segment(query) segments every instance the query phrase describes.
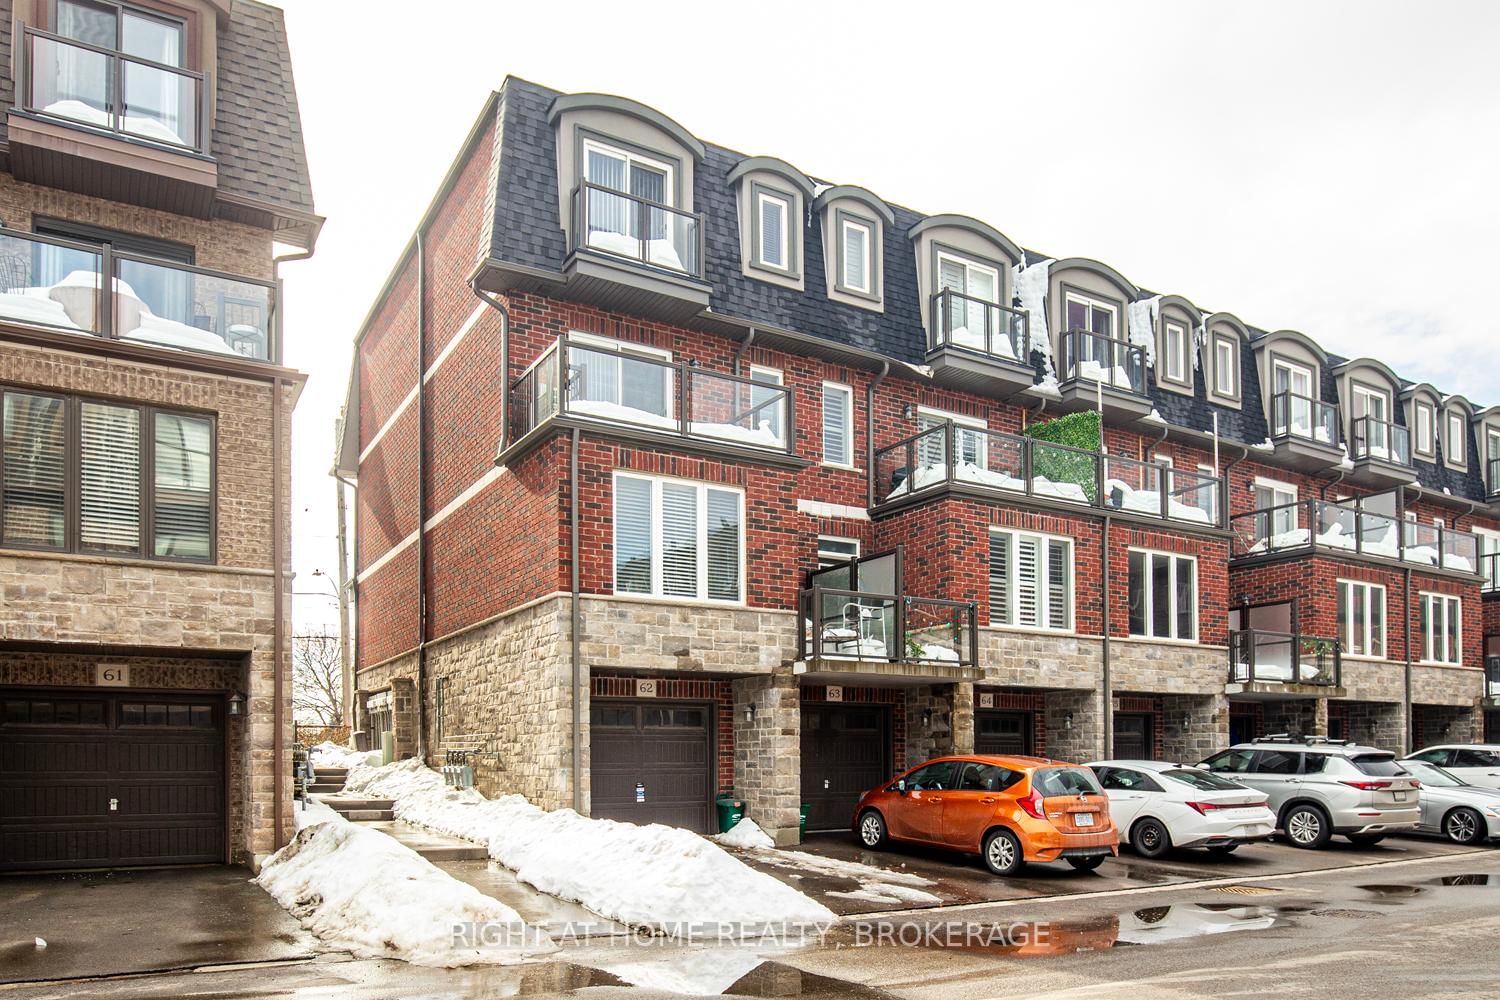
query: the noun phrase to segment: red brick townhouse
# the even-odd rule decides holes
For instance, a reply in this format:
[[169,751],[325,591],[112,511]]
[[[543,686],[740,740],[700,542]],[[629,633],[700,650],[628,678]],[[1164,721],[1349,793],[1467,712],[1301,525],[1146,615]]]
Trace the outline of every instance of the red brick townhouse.
[[0,871],[254,861],[291,836],[290,756],[289,469],[291,415],[305,377],[283,366],[278,260],[311,254],[318,233],[282,14],[247,0],[0,0],[0,105],[0,718]]
[[1259,729],[1334,727],[1404,745],[1410,717],[1427,737],[1471,734],[1482,695],[1480,526],[1492,524],[1484,456],[1500,455],[1500,415],[1400,380],[1377,361],[1332,358],[1300,333],[1266,333],[1182,297],[1145,291],[1103,262],[1027,252],[989,223],[962,215],[921,216],[856,185],[816,181],[785,160],[711,146],[659,111],[617,96],[561,94],[511,77],[486,105],[440,191],[361,329],[337,463],[356,488],[357,680],[363,725],[409,755],[468,749],[481,787],[604,816],[709,827],[714,793],[732,788],[780,839],[794,836],[802,802],[813,828],[844,826],[856,794],[905,765],[946,750],[1028,751],[1081,760],[1109,753],[1191,759]]

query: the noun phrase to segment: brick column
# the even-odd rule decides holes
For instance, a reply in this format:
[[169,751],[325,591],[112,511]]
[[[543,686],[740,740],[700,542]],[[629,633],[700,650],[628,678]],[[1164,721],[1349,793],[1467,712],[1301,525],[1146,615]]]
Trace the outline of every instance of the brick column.
[[734,765],[734,790],[745,802],[746,813],[774,839],[778,846],[791,846],[799,843],[800,797],[800,690],[789,666],[777,668],[776,673],[733,680],[735,756]]
[[953,689],[952,730],[952,752],[964,754],[973,753],[975,748],[974,693],[974,686],[971,682],[956,684]]
[[1160,699],[1162,710],[1162,756],[1164,760],[1193,765],[1229,745],[1229,702],[1226,695],[1162,695]]
[[[955,730],[954,721],[957,685],[941,684],[911,688],[906,699],[906,761],[904,765],[898,765],[898,769],[915,766],[929,759],[955,752]],[[969,740],[972,745],[972,708],[968,712]],[[966,685],[972,700],[972,686]],[[928,720],[924,726],[924,714]]]
[[416,688],[414,680],[408,677],[393,678],[391,683],[392,729],[394,740],[394,759],[401,760],[415,756],[417,751],[417,725]]
[[1107,757],[1108,753],[1104,746],[1103,724],[1099,692],[1094,690],[1070,691],[1050,691],[1045,693],[1046,755],[1051,758],[1079,763]]

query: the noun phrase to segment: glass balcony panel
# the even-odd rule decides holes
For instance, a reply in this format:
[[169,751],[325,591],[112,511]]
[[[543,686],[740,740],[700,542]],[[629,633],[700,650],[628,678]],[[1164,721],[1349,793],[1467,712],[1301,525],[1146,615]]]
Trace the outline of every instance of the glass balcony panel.
[[811,632],[810,648],[815,654],[828,658],[893,661],[903,657],[898,640],[899,636],[897,599],[893,597],[839,592],[830,593],[819,590],[814,613],[815,619],[806,626]]
[[1313,541],[1321,546],[1354,551],[1361,542],[1361,518],[1356,510],[1336,504],[1315,500],[1312,505],[1314,521],[1313,530]]
[[946,426],[940,425],[916,435],[907,441],[882,451],[877,461],[877,492],[884,491],[883,499],[890,500],[948,481],[947,438]]
[[689,370],[689,430],[691,434],[768,448],[787,449],[786,418],[789,390],[767,383],[753,383],[698,370]]
[[1032,461],[1031,491],[1034,495],[1090,505],[1098,503],[1098,454],[1040,441],[1033,441],[1031,445]]
[[957,347],[1009,362],[1027,363],[1029,354],[1026,332],[1026,313],[957,292],[947,288],[935,297],[934,348]]
[[[1019,492],[1025,491],[1025,461],[1026,439],[1015,435],[989,431],[979,431],[963,429],[959,440],[961,456],[967,459],[957,466],[955,478],[963,482]],[[963,453],[973,451],[973,456]]]
[[568,348],[568,384],[566,409],[571,413],[666,430],[679,430],[675,402],[677,394],[676,369],[672,364],[622,353],[570,344]]
[[1331,405],[1304,395],[1283,391],[1272,396],[1272,424],[1271,431],[1273,437],[1296,437],[1327,445],[1337,445],[1339,440],[1337,408]]
[[94,251],[14,234],[0,234],[0,319],[92,333],[101,332],[100,299],[102,255]]
[[1491,552],[1480,556],[1480,572],[1483,577],[1482,589],[1487,592],[1495,592],[1500,591],[1500,552]]
[[1352,451],[1354,459],[1375,459],[1401,465],[1410,465],[1411,460],[1408,428],[1367,416],[1355,419],[1353,429]]
[[1143,349],[1107,336],[1075,329],[1069,331],[1064,338],[1064,361],[1063,368],[1066,378],[1100,381],[1115,388],[1140,394],[1145,394],[1145,363]]
[[196,78],[169,69],[123,60],[122,79],[123,84],[121,130],[135,136],[159,142],[196,148],[198,143],[199,90]]
[[582,206],[581,231],[586,235],[582,243],[588,247],[666,269],[697,275],[703,273],[699,257],[700,219],[695,215],[655,204],[638,197],[592,184],[583,184],[577,204]]
[[220,354],[230,354],[265,360],[272,355],[273,304],[272,287],[226,275],[208,274],[153,261],[116,257],[115,333],[121,340]]
[[906,660],[959,664],[970,660],[969,631],[969,611],[965,606],[943,601],[934,601],[921,598],[906,598],[906,631],[903,655]]
[[113,76],[113,62],[110,55],[56,38],[28,33],[29,51],[29,109],[89,125],[113,128],[113,103],[111,99],[111,83]]

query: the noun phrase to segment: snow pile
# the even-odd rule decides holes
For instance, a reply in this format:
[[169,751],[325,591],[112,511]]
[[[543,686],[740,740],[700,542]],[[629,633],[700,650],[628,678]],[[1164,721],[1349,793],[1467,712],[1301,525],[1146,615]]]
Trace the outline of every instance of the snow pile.
[[858,889],[827,892],[829,896],[889,904],[938,905],[944,902],[942,898],[919,887],[934,885],[931,880],[912,874],[795,851],[757,851],[752,855],[756,860],[776,867],[794,869],[826,877],[848,878],[858,882]]
[[1019,264],[1012,269],[1013,285],[1022,309],[1029,313],[1030,348],[1042,354],[1045,360],[1043,378],[1039,385],[1055,392],[1057,383],[1057,370],[1052,355],[1046,308],[1051,259],[1036,262],[1029,267]]
[[[1025,492],[1025,481],[1004,471],[989,469],[965,460],[954,467],[954,480],[1020,492]],[[1088,496],[1080,485],[1070,482],[1055,482],[1042,475],[1032,475],[1032,493],[1082,503],[1088,503]],[[947,480],[947,466],[943,461],[918,465],[911,479],[912,489],[920,490]],[[904,479],[888,493],[886,499],[892,499],[908,493],[908,484]]]
[[[618,423],[631,423],[674,431],[681,429],[678,421],[673,417],[609,400],[594,400],[573,398],[568,401],[568,412],[596,417]],[[714,437],[756,446],[781,448],[785,446],[785,437],[775,429],[771,420],[763,418],[754,429],[741,424],[701,421],[692,421],[688,429],[691,434]]]
[[596,230],[589,233],[588,246],[637,260],[641,260],[675,270],[686,270],[672,241],[662,238],[654,238],[644,241],[632,235],[604,230]]
[[1128,304],[1128,342],[1143,349],[1147,366],[1156,367],[1155,347],[1155,331],[1159,313],[1161,295],[1147,299],[1133,302]]
[[[557,949],[545,932],[526,925],[514,910],[450,876],[386,834],[353,824],[328,822],[304,829],[287,845],[270,858],[255,881],[331,949],[348,951],[360,957],[401,959],[413,964],[449,968],[478,964],[510,964]],[[484,933],[460,933],[470,927],[484,927]]]
[[347,822],[342,815],[325,804],[317,801],[308,801],[304,804],[300,803],[294,804],[294,818],[295,828],[299,831],[314,825],[327,822]]
[[412,759],[379,768],[355,767],[345,785],[349,793],[392,799],[396,818],[487,846],[490,856],[538,890],[579,903],[608,919],[675,935],[689,925],[748,926],[825,923],[835,919],[831,911],[771,877],[746,866],[712,842],[688,831],[656,824],[638,825],[586,818],[569,809],[544,811],[516,794],[489,801],[473,789],[447,789],[439,775]]
[[770,849],[775,847],[773,839],[760,828],[753,819],[746,816],[727,832],[719,834],[713,838],[719,843],[728,847],[745,849],[760,848]]
[[365,764],[378,759],[378,754],[354,751],[334,743],[325,741],[309,748],[309,757],[315,767],[337,768],[339,767],[348,768],[358,764]]

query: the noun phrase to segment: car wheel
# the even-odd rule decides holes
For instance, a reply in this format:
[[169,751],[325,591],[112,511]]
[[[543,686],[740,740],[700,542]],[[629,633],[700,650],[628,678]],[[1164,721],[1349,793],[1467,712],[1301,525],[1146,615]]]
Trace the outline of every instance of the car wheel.
[[1454,810],[1444,817],[1441,829],[1447,838],[1456,844],[1469,844],[1477,842],[1483,835],[1485,828],[1482,817],[1472,809],[1460,808]]
[[872,808],[861,815],[858,826],[858,835],[860,843],[866,848],[875,849],[885,846],[887,838],[886,826],[882,816]]
[[1099,868],[1106,858],[1105,854],[1080,857],[1069,857],[1065,859],[1074,870],[1087,871],[1093,871]]
[[1010,876],[1019,872],[1025,861],[1020,843],[1014,834],[1005,829],[998,829],[990,832],[984,839],[982,850],[984,863],[991,873],[1000,876]]
[[1231,854],[1238,848],[1239,844],[1227,844],[1223,845],[1216,845],[1205,848],[1211,855],[1220,856],[1227,856]]
[[1152,818],[1146,818],[1139,821],[1133,826],[1130,839],[1131,845],[1140,856],[1148,858],[1157,858],[1167,853],[1172,847],[1169,833],[1161,822]]
[[1346,837],[1351,843],[1357,846],[1366,847],[1373,846],[1385,839],[1385,834],[1351,834]]
[[1296,847],[1306,849],[1322,848],[1330,840],[1331,832],[1326,815],[1316,806],[1302,804],[1291,807],[1284,815],[1282,825],[1289,842]]

